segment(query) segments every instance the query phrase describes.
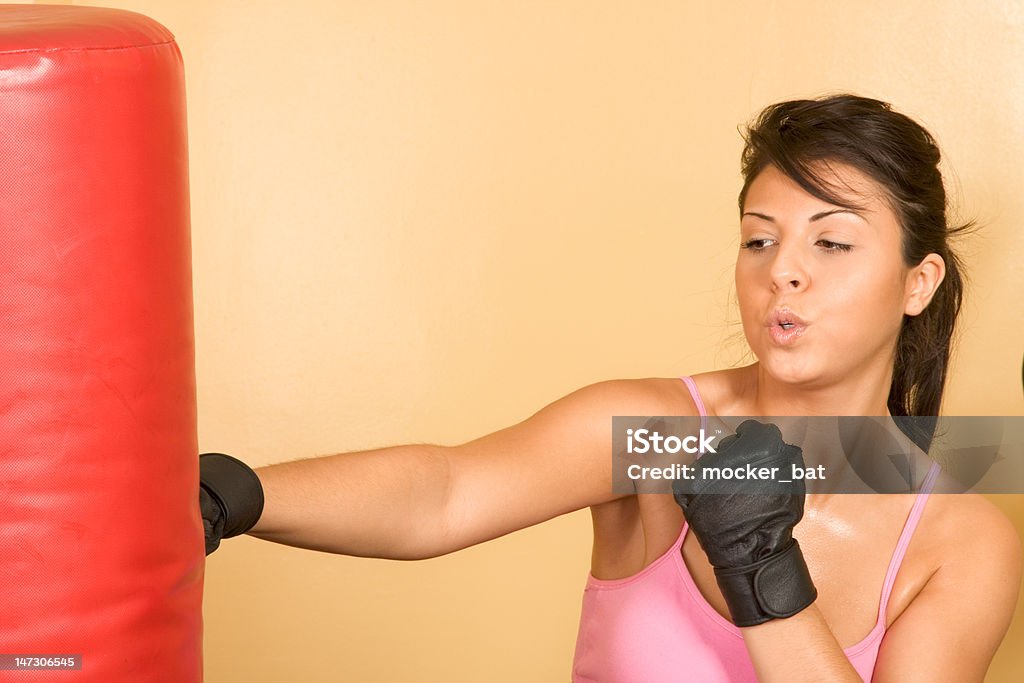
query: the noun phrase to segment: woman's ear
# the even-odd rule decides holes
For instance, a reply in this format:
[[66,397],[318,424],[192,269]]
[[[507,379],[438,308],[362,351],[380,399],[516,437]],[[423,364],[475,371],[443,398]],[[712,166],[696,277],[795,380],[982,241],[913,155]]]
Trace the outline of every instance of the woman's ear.
[[945,261],[937,254],[930,252],[918,265],[911,269],[907,276],[906,283],[905,314],[912,316],[918,315],[927,307],[945,276]]

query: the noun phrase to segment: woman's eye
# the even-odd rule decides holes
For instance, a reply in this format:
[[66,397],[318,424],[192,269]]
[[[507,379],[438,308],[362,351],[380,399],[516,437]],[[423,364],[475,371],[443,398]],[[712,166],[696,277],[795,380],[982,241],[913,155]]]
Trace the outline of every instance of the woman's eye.
[[766,247],[766,243],[773,241],[769,239],[751,239],[741,244],[741,248],[750,250],[756,252],[763,251]]
[[828,252],[842,252],[851,251],[852,245],[834,242],[827,240],[819,240],[818,244],[822,245]]

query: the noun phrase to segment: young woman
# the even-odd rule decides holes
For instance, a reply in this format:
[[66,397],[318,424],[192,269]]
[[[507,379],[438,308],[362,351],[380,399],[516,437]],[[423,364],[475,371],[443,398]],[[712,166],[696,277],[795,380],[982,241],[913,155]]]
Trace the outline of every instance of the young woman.
[[[948,225],[938,149],[925,129],[884,103],[850,94],[770,105],[748,129],[742,160],[745,183],[739,195],[741,245],[734,272],[744,332],[757,363],[684,377],[604,381],[579,389],[518,424],[458,446],[410,445],[285,463],[257,469],[258,481],[239,463],[223,456],[203,456],[203,504],[210,552],[221,538],[244,532],[279,543],[349,555],[402,559],[437,557],[588,506],[592,513],[595,540],[572,672],[577,682],[742,681],[980,681],[1011,621],[1021,580],[1022,552],[1015,528],[980,495],[930,496],[936,471],[917,495],[808,495],[783,531],[798,539],[810,597],[793,614],[738,628],[732,619],[747,596],[723,595],[722,570],[708,559],[724,536],[714,522],[691,529],[673,495],[616,495],[608,470],[611,416],[938,415],[962,290],[961,267],[948,237],[963,228]],[[259,481],[266,496],[260,510]]]

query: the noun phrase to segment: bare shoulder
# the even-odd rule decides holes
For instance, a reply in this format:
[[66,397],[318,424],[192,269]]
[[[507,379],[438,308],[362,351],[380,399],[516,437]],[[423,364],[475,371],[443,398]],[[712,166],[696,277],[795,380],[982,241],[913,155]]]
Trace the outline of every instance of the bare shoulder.
[[[744,367],[715,370],[693,375],[692,378],[709,413],[715,415],[741,415],[750,414],[749,403],[756,385],[756,377],[753,365]],[[678,382],[686,393],[684,383]]]
[[1003,557],[1007,561],[1020,557],[1022,548],[1021,535],[1008,516],[984,495],[972,493],[959,494],[932,494],[928,505],[932,510],[929,529],[942,543],[948,551],[956,549],[955,554],[969,553],[974,554],[980,550]]
[[[605,380],[585,387],[570,395],[577,399],[580,404],[615,410],[616,415],[655,415],[692,417],[699,415],[699,410],[682,376],[668,378],[657,377]],[[752,366],[704,372],[691,375],[699,396],[709,414],[746,414],[745,402],[749,400],[753,377]]]
[[697,411],[682,380],[678,378],[649,377],[645,378],[604,380],[586,386],[569,396],[576,396],[580,404],[605,408],[615,415],[696,415]]
[[1015,603],[1024,564],[1024,546],[1021,539],[1021,533],[1007,515],[989,499],[979,494],[932,494],[922,524],[928,522],[924,530],[932,569],[932,581],[954,587],[957,592],[966,596],[965,585],[974,585],[991,599],[1001,592],[1009,602]]

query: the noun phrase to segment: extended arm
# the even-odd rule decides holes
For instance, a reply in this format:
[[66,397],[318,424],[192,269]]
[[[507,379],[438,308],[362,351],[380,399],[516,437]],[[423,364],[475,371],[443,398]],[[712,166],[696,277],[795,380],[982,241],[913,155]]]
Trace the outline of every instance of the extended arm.
[[408,560],[435,557],[527,527],[565,513],[612,500],[611,471],[612,415],[660,415],[666,406],[665,396],[646,380],[614,380],[588,385],[550,404],[522,422],[457,446],[407,445],[300,460],[256,469],[266,495],[261,519],[247,532],[256,537],[288,545],[341,554]]

